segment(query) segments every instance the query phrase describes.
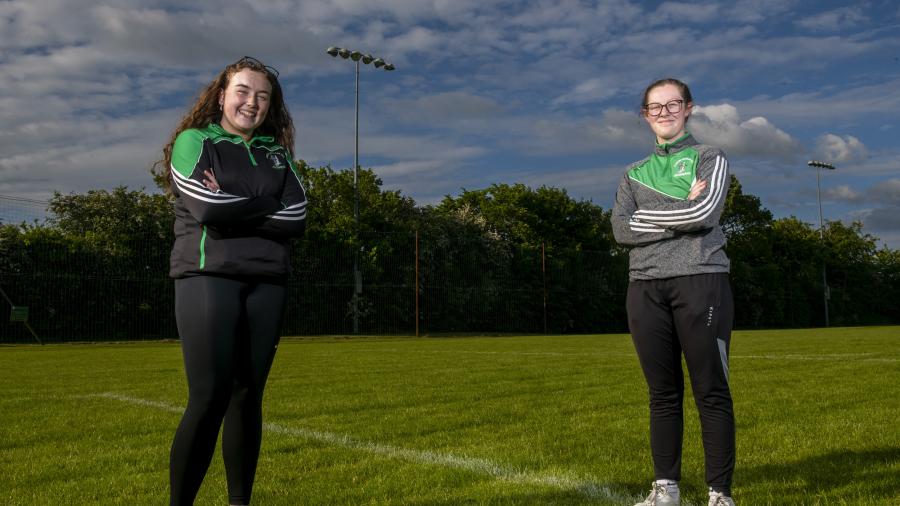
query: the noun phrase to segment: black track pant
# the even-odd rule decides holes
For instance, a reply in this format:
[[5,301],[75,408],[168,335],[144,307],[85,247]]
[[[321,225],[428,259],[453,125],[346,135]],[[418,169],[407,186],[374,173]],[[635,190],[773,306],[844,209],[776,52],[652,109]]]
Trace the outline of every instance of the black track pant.
[[728,381],[728,352],[734,313],[732,294],[726,272],[686,276],[666,279],[632,281],[629,285],[626,304],[630,329],[641,366],[649,388],[650,404],[650,439],[656,479],[681,480],[684,382],[681,357],[683,353],[690,377],[692,390],[700,417],[705,458],[707,484],[715,490],[729,495],[735,460],[735,427],[732,401]]
[[280,285],[209,276],[198,276],[175,280],[176,320],[181,340],[189,393],[187,406],[175,436],[170,455],[170,505],[192,505],[214,453],[220,426],[224,424],[222,444],[230,504],[249,504],[261,441],[262,422],[261,409],[263,390],[279,339],[285,299],[285,288]]

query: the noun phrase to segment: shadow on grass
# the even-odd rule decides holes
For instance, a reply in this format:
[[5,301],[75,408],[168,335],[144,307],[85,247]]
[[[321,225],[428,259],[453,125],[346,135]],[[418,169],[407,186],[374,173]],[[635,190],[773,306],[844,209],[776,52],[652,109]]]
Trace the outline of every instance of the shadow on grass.
[[[801,492],[829,495],[835,490],[855,486],[871,500],[882,499],[893,499],[897,497],[898,487],[896,464],[900,463],[900,447],[879,448],[857,451],[848,450],[832,452],[791,462],[767,464],[749,467],[739,467],[736,471],[737,485],[745,484],[751,487],[763,486],[773,491],[789,486],[785,483],[801,481],[806,484],[806,489]],[[796,495],[799,491],[793,486],[788,490],[784,490],[787,496]]]
[[[454,497],[443,499],[430,498],[422,501],[407,501],[403,503],[412,506],[521,506],[578,506],[583,505],[588,506],[621,506],[621,503],[607,501],[600,499],[591,499],[580,493],[571,491],[548,491],[544,492],[504,494],[476,499],[469,499]],[[628,505],[633,504],[629,501]]]

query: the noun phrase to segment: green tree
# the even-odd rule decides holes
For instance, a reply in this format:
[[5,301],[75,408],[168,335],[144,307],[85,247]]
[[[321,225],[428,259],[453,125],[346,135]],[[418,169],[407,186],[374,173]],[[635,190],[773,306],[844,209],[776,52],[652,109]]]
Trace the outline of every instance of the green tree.
[[150,337],[172,337],[174,333],[171,281],[167,279],[169,253],[173,240],[173,209],[167,197],[119,187],[112,191],[93,190],[81,195],[55,193],[49,204],[50,215],[45,225],[21,227],[19,237],[26,260],[21,260],[13,283],[33,310],[35,324],[41,334],[66,340]]
[[49,203],[50,217],[48,223],[66,234],[85,238],[96,243],[110,253],[132,255],[146,249],[148,244],[158,243],[169,250],[174,239],[173,229],[174,213],[171,201],[163,194],[149,194],[142,190],[129,190],[124,185],[111,190],[91,190],[84,194],[63,194],[55,192]]
[[582,250],[609,251],[615,243],[612,237],[609,213],[588,201],[579,201],[570,197],[565,190],[546,186],[534,189],[522,184],[494,184],[484,190],[465,190],[457,197],[446,196],[436,209],[439,213],[471,216],[470,220],[482,223],[485,228],[500,239],[523,245],[538,247],[543,243],[548,249],[563,248]]
[[753,195],[745,194],[737,177],[731,174],[729,183],[729,187],[723,212],[720,220],[721,226],[729,241],[740,240],[749,235],[758,234],[770,228],[773,220],[772,212],[763,207],[759,198]]
[[900,298],[900,250],[891,250],[885,247],[875,252],[874,267],[876,274],[877,284],[868,288],[867,299],[880,316],[880,321],[886,323],[895,323],[900,322],[900,306],[897,302]]
[[771,212],[762,206],[760,199],[753,195],[745,194],[737,177],[732,175],[721,220],[721,225],[727,238],[726,250],[731,262],[731,278],[734,294],[736,312],[735,317],[737,327],[760,327],[769,319],[780,317],[781,305],[777,302],[784,297],[778,280],[781,274],[778,264],[774,259],[771,240],[773,219]]
[[[354,220],[355,191],[352,169],[336,171],[329,166],[315,168],[298,159],[297,165],[308,194],[309,204],[306,238],[295,245],[293,256],[295,271],[304,281],[319,288],[319,294],[306,292],[295,294],[305,311],[311,311],[313,315],[305,321],[288,316],[288,327],[293,324],[306,329],[337,314],[341,316],[341,331],[348,332],[352,329],[353,311],[357,312],[362,328],[365,332],[388,333],[413,328],[413,303],[415,232],[421,214],[413,199],[402,195],[400,191],[382,190],[382,180],[370,169],[361,168],[358,172],[359,210],[359,227]],[[355,299],[354,259],[358,260],[363,286],[362,296]]]
[[802,327],[822,324],[824,311],[822,304],[821,268],[824,254],[818,233],[807,224],[795,217],[776,219],[772,226],[771,243],[773,258],[779,264],[779,277],[776,284],[768,285],[772,292],[766,294],[782,307],[781,315],[775,315],[767,321],[767,326],[788,327]]
[[836,325],[853,325],[881,323],[881,317],[871,304],[872,287],[879,285],[876,254],[877,246],[875,237],[863,231],[862,223],[856,222],[846,225],[839,221],[829,221],[826,226],[824,233],[825,264],[827,265],[827,279],[830,297],[829,304],[831,322]]
[[[296,162],[307,189],[310,202],[307,232],[313,235],[324,234],[342,237],[352,236],[355,229],[354,204],[356,199],[353,177],[353,171],[349,169],[336,171],[329,166],[314,168],[300,160]],[[360,168],[358,172],[359,204],[359,230],[361,234],[373,233],[410,232],[415,229],[419,212],[413,199],[405,196],[398,190],[382,190],[383,181],[370,169]]]
[[[534,189],[522,184],[495,184],[483,190],[465,190],[457,197],[446,196],[434,209],[437,215],[453,220],[470,231],[480,233],[482,244],[493,244],[491,248],[475,248],[482,258],[491,258],[479,266],[478,278],[483,285],[500,293],[491,299],[505,305],[489,307],[485,312],[496,319],[503,315],[514,324],[528,323],[529,331],[543,332],[545,313],[547,330],[556,332],[571,326],[580,331],[623,330],[624,324],[621,300],[627,281],[627,260],[624,250],[617,247],[612,235],[608,212],[588,201],[578,201],[570,197],[565,190],[544,186]],[[496,252],[485,254],[484,249],[492,249]]]

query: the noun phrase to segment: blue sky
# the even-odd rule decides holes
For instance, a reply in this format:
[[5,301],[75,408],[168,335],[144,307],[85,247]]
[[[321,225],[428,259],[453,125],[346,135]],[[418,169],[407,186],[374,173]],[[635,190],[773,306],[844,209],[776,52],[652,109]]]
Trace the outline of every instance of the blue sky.
[[839,169],[821,175],[825,219],[859,220],[888,246],[900,249],[900,146],[896,141],[900,108],[900,6],[893,0],[845,2],[782,0],[741,0],[722,2],[383,0],[136,1],[13,0],[0,2],[0,188],[0,194],[42,200],[56,190],[66,193],[122,185],[155,189],[147,170],[198,91],[226,64],[250,54],[279,69],[298,132],[295,153],[313,165],[353,166],[354,64],[324,53],[332,45],[361,50],[395,63],[397,70],[389,73],[366,66],[361,71],[360,162],[379,173],[388,189],[399,189],[422,204],[436,203],[444,196],[503,182],[554,186],[606,208],[612,204],[617,181],[626,165],[647,155],[654,140],[636,112],[643,88],[654,79],[673,76],[690,83],[697,106],[689,126],[699,140],[724,148],[741,183],[778,217],[793,215],[817,225],[816,172],[805,165],[810,158],[831,161]]

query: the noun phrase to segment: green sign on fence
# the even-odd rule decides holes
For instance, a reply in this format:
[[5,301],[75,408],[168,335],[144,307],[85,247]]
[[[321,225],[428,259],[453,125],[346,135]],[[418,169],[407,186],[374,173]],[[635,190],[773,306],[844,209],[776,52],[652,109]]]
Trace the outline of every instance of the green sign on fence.
[[10,322],[27,322],[29,313],[29,306],[12,306],[10,314]]

